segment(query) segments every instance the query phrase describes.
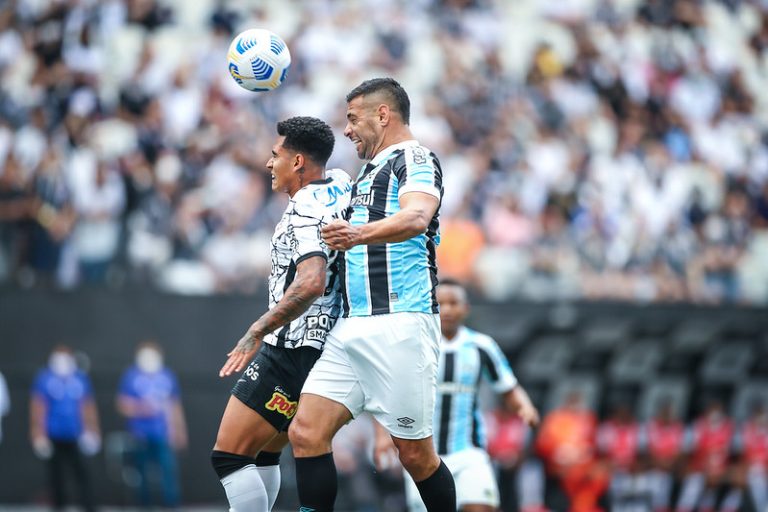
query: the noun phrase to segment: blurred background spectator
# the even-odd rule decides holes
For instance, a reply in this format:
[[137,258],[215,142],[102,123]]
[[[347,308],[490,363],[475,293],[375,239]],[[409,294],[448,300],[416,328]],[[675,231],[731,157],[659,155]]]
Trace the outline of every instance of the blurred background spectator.
[[[364,78],[391,73],[404,83],[412,97],[414,133],[441,157],[446,193],[442,212],[443,242],[438,255],[443,273],[464,281],[491,299],[613,298],[621,300],[768,303],[768,104],[765,100],[768,4],[755,0],[583,1],[419,0],[283,2],[252,3],[242,0],[109,0],[9,0],[0,13],[0,280],[21,286],[148,285],[180,293],[247,293],[257,288],[269,271],[267,237],[285,199],[272,194],[264,171],[268,144],[260,144],[278,119],[297,114],[325,117],[341,138],[345,92]],[[234,33],[254,26],[268,27],[287,39],[294,59],[287,81],[278,91],[258,95],[241,90],[228,75],[223,57]],[[349,142],[340,141],[330,163],[355,175],[360,165]]]
[[[150,507],[156,503],[173,508],[180,506],[180,494],[178,470],[174,451],[185,449],[187,445],[187,430],[178,382],[174,373],[164,365],[162,349],[154,341],[144,341],[137,346],[135,364],[126,370],[121,379],[117,396],[117,407],[120,414],[126,418],[128,431],[132,437],[132,457],[138,477],[138,501],[141,506]],[[162,495],[162,499],[155,499],[154,494]]]
[[65,506],[71,503],[71,488],[76,487],[79,503],[86,512],[94,511],[95,507],[91,477],[83,455],[93,455],[99,451],[101,443],[99,420],[90,379],[78,368],[74,353],[70,347],[58,344],[51,352],[47,367],[40,370],[33,384],[30,407],[30,438],[35,454],[41,459],[47,461],[50,496],[54,510],[64,510]]

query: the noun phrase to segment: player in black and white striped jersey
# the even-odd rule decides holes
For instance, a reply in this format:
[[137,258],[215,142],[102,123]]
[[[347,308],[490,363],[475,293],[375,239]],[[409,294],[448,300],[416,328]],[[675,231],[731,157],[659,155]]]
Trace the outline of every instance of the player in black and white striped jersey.
[[273,234],[271,252],[271,273],[269,279],[269,309],[252,325],[230,353],[219,375],[228,376],[247,367],[235,385],[223,416],[212,456],[212,463],[224,487],[232,511],[265,512],[272,509],[280,486],[278,459],[280,452],[287,442],[287,428],[296,411],[299,394],[309,371],[319,357],[327,335],[340,314],[341,301],[335,264],[336,252],[330,250],[321,237],[321,228],[333,220],[341,218],[348,206],[352,186],[349,176],[341,170],[325,170],[325,165],[333,150],[334,138],[329,126],[318,118],[296,117],[277,123],[278,138],[266,167],[271,171],[273,191],[288,193],[290,201]]

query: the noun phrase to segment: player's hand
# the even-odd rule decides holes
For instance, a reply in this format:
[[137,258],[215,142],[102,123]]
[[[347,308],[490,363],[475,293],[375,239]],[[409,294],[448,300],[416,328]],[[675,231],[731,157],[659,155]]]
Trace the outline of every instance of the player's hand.
[[533,405],[529,404],[522,404],[517,413],[520,418],[530,427],[534,427],[538,426],[540,419],[538,411]]
[[346,221],[340,220],[335,220],[323,227],[321,232],[323,239],[330,249],[334,250],[345,251],[355,246],[360,244],[360,229],[350,224]]
[[228,358],[219,373],[219,377],[227,377],[236,372],[240,372],[251,360],[258,350],[262,342],[261,337],[249,330],[238,342],[235,348],[227,354]]

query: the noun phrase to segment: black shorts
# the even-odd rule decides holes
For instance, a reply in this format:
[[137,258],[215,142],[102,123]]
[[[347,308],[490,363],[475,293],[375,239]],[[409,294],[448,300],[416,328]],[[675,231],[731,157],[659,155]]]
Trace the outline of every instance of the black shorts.
[[258,352],[234,386],[231,394],[258,413],[279,431],[287,431],[290,422],[296,411],[301,390],[310,370],[322,353],[313,347],[302,347],[293,349],[279,348],[263,342]]

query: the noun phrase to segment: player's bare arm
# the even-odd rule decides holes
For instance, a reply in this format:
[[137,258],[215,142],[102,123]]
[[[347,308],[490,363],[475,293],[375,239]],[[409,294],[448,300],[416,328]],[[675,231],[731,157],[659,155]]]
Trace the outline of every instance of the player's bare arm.
[[234,372],[240,372],[252,358],[259,348],[264,337],[269,333],[291,322],[305,312],[314,301],[324,293],[326,278],[326,259],[319,256],[313,256],[299,263],[296,268],[296,275],[294,280],[285,292],[282,298],[274,307],[263,314],[257,321],[253,323],[237,344],[233,350],[227,354],[228,358],[220,371],[220,377],[230,376]]
[[390,217],[358,226],[353,226],[347,222],[339,220],[330,223],[322,229],[322,237],[330,249],[345,251],[357,245],[389,243],[401,242],[425,233],[433,217],[439,206],[439,199],[433,195],[422,192],[409,192],[402,195],[399,199],[401,210]]
[[538,425],[540,419],[538,410],[533,404],[524,388],[518,384],[511,390],[504,394],[504,399],[507,405],[510,409],[515,411],[518,416],[529,426],[534,427]]

